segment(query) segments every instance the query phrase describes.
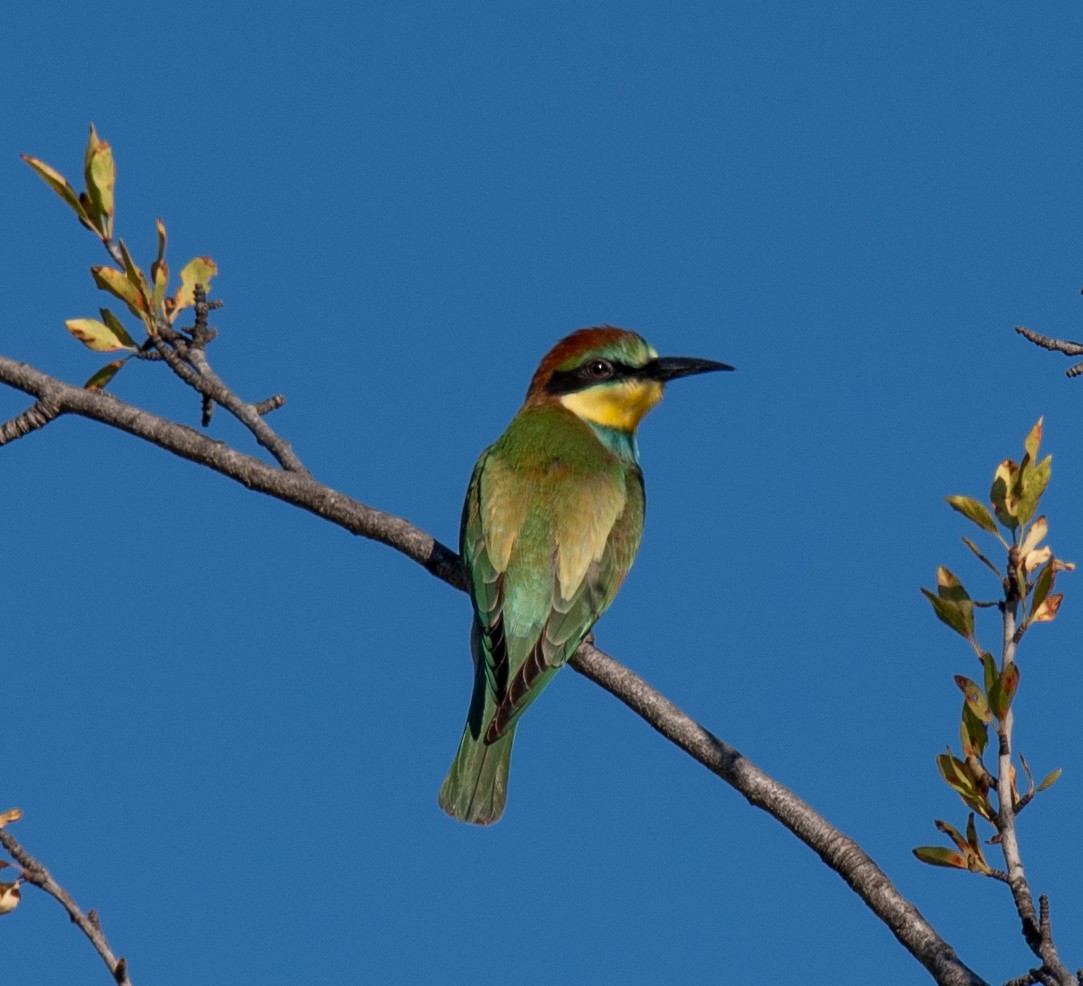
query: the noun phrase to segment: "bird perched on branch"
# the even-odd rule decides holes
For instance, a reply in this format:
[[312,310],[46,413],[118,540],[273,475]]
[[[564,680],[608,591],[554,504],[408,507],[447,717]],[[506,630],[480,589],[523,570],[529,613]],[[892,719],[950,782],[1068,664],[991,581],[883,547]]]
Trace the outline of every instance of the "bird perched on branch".
[[440,807],[459,820],[483,825],[498,821],[504,809],[511,752],[519,717],[571,656],[615,596],[632,563],[641,541],[645,501],[635,433],[640,420],[662,397],[665,383],[675,378],[733,367],[707,359],[661,356],[637,333],[608,326],[578,330],[557,343],[545,356],[532,379],[525,402],[502,436],[480,456],[472,475],[462,515],[459,543],[475,611],[471,639],[475,670],[474,691],[460,746],[439,794]]

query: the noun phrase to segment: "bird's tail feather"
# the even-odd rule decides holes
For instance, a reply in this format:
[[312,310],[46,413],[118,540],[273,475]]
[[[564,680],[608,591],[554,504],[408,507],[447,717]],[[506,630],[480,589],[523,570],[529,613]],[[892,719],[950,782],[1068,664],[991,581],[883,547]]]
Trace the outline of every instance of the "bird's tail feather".
[[464,730],[459,748],[439,793],[439,803],[443,810],[456,819],[473,824],[487,825],[497,821],[502,815],[505,804],[510,761],[515,730],[514,726],[494,742],[486,743],[482,735],[476,735],[469,724]]

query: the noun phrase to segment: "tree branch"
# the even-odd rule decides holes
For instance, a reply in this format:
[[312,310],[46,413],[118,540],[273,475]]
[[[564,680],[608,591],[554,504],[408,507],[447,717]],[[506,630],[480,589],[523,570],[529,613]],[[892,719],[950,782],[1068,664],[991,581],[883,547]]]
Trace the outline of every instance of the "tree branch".
[[892,882],[856,842],[838,830],[798,796],[757,767],[734,748],[713,735],[628,668],[585,641],[570,662],[574,668],[621,700],[656,730],[727,783],[754,806],[767,812],[806,844],[857,893],[911,954],[926,967],[937,983],[958,986],[979,986],[985,981],[968,969],[913,905],[902,896]]
[[46,867],[24,849],[6,828],[0,828],[0,843],[23,869],[23,878],[57,900],[67,911],[72,921],[83,931],[105,963],[118,986],[132,986],[127,970],[126,959],[115,955],[108,944],[95,911],[84,913],[67,891],[56,882]]
[[[1070,341],[1051,338],[1023,326],[1016,326],[1015,331],[1033,343],[1049,350],[1056,351],[1068,356],[1076,356],[1083,355],[1083,344]],[[1065,375],[1071,378],[1083,374],[1083,362],[1069,368]]]
[[[984,980],[972,972],[854,841],[836,829],[797,796],[693,720],[640,677],[586,641],[571,659],[571,666],[618,698],[660,733],[729,784],[755,806],[771,814],[835,870],[942,986],[987,986]],[[315,481],[307,472],[280,469],[214,441],[192,429],[123,402],[109,394],[71,386],[22,363],[0,355],[0,381],[55,406],[63,413],[75,414],[114,427],[216,471],[244,485],[325,518],[348,531],[392,547],[423,566],[427,571],[455,588],[465,591],[466,580],[457,554],[405,520],[367,506]]]

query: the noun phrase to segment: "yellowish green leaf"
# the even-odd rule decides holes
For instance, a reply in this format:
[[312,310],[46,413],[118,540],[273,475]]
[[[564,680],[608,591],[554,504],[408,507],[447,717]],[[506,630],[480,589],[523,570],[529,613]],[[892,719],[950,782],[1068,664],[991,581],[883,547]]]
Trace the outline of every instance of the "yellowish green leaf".
[[990,494],[990,499],[997,518],[1006,527],[1013,530],[1019,525],[1016,515],[1018,508],[1018,492],[1016,488],[1016,478],[1019,466],[1011,460],[1004,460],[998,466],[995,472]]
[[981,718],[974,714],[970,707],[964,702],[962,710],[960,732],[964,756],[974,756],[980,759],[983,754],[988,742],[988,730]]
[[99,139],[92,123],[85,158],[85,176],[90,207],[89,212],[104,240],[110,240],[112,236],[115,207],[114,195],[116,174],[114,160],[109,143]]
[[982,689],[972,680],[962,675],[956,675],[953,679],[964,695],[966,707],[980,720],[987,723],[992,721],[992,715]]
[[67,180],[57,171],[39,159],[24,154],[20,156],[73,210],[81,223],[89,229],[97,232],[79,196]]
[[967,855],[970,868],[973,872],[989,874],[991,870],[985,858],[981,843],[978,837],[973,813],[969,813],[968,817],[967,830]]
[[159,316],[165,316],[165,293],[168,288],[169,272],[165,257],[167,238],[166,227],[159,217],[156,221],[157,241],[157,256],[150,269],[153,284],[154,312]]
[[960,797],[963,803],[990,821],[994,814],[985,794],[981,790],[973,773],[967,763],[954,757],[949,750],[947,754],[939,754],[936,759],[937,765],[945,781]]
[[1045,790],[1052,786],[1059,778],[1062,772],[1061,768],[1057,768],[1048,774],[1038,786],[1036,790],[1041,791]]
[[948,822],[939,819],[934,821],[935,827],[942,833],[948,836],[956,845],[960,850],[965,852],[968,848],[967,842],[959,831]]
[[1026,453],[1033,463],[1037,458],[1043,432],[1043,424],[1044,418],[1040,417],[1026,437],[1024,444]]
[[103,390],[108,385],[123,366],[126,360],[118,360],[107,364],[99,370],[90,378],[84,383],[84,388],[89,390],[98,391]]
[[165,302],[169,279],[169,272],[167,263],[163,260],[154,262],[151,266],[151,273],[153,281],[153,289],[154,311],[160,315],[166,315]]
[[963,636],[969,639],[972,629],[958,606],[951,602],[941,598],[922,586],[921,590],[933,607],[935,615],[948,627]]
[[172,314],[174,318],[181,309],[191,306],[194,302],[194,294],[196,285],[200,283],[209,293],[211,278],[217,274],[217,267],[212,258],[203,256],[194,258],[180,271],[181,286],[176,295]]
[[937,589],[939,597],[957,603],[970,603],[970,597],[960,580],[945,566],[939,566],[937,570]]
[[130,337],[127,344],[120,339],[109,326],[95,319],[89,318],[67,319],[65,326],[71,334],[89,348],[98,352],[109,352],[126,349],[135,351],[136,347],[131,344]]
[[959,853],[945,847],[931,846],[919,846],[912,851],[917,859],[930,865],[967,870],[968,866],[966,857]]
[[132,257],[122,239],[118,244],[124,267],[125,276],[142,297],[148,312],[151,308],[152,294],[150,286],[144,273]]
[[1039,573],[1032,592],[1030,611],[1030,618],[1033,622],[1034,615],[1048,596],[1053,586],[1055,578],[1055,566],[1051,564],[1046,564]]
[[996,526],[992,516],[987,508],[977,500],[969,497],[958,495],[946,497],[946,502],[954,509],[962,514],[987,532],[996,534]]
[[163,221],[160,217],[156,219],[157,249],[156,261],[160,263],[164,261],[167,243],[167,232]]
[[937,595],[933,596],[928,590],[921,589],[932,605],[937,616],[948,626],[968,639],[972,636],[974,628],[973,605],[971,599],[959,579],[947,567],[941,566],[937,570]]
[[1027,465],[1021,469],[1019,476],[1018,491],[1018,499],[1016,514],[1019,523],[1025,524],[1030,521],[1037,509],[1038,503],[1046,488],[1051,476],[1051,469],[1052,455],[1045,458],[1042,462],[1035,465]]
[[128,348],[136,349],[137,347],[134,341],[116,315],[107,308],[100,308],[99,310],[103,320],[121,342]]
[[999,719],[1003,721],[1009,710],[1020,680],[1020,672],[1017,664],[1009,663],[999,677],[999,685],[989,694],[989,702],[992,712]]
[[109,267],[92,267],[91,272],[96,284],[102,289],[111,293],[126,303],[130,311],[137,317],[146,321],[149,314],[141,291],[123,272]]

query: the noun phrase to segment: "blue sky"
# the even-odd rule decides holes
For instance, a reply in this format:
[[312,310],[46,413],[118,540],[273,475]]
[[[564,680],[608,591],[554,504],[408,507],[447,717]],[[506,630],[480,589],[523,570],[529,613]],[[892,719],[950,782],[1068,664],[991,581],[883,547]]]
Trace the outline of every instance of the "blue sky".
[[[101,364],[62,329],[103,302],[86,271],[105,255],[17,157],[31,152],[76,179],[91,119],[119,161],[118,230],[144,265],[152,259],[155,216],[166,219],[173,269],[197,253],[218,260],[215,366],[243,397],[288,396],[272,420],[319,479],[454,543],[462,496],[476,455],[514,415],[538,358],[566,331],[603,321],[639,329],[662,353],[724,359],[739,372],[677,382],[639,434],[649,502],[645,544],[620,597],[598,627],[598,643],[858,839],[968,963],[993,982],[1019,975],[1032,963],[1003,885],[918,865],[910,848],[939,840],[933,818],[965,823],[932,758],[958,739],[956,673],[974,673],[968,650],[935,622],[918,591],[945,562],[977,592],[993,593],[957,536],[970,531],[941,501],[946,493],[986,494],[993,470],[1042,414],[1056,468],[1046,504],[1057,554],[1082,560],[1083,383],[1062,377],[1067,363],[1016,338],[1013,325],[1081,337],[1083,12],[1077,4],[465,4],[159,5],[22,5],[2,60],[3,352],[77,383]],[[102,922],[137,984],[346,982],[770,981],[924,983],[928,977],[842,883],[793,838],[572,670],[561,673],[521,726],[505,820],[484,832],[450,822],[434,801],[457,742],[470,691],[467,600],[397,555],[133,440],[73,418],[0,451],[5,751],[0,800],[27,812],[14,832]],[[1078,589],[1069,576],[1061,618],[1025,639],[1016,739],[1038,774],[1061,765],[1066,775],[1020,822],[1024,861],[1036,892],[1049,892],[1064,959],[1079,966],[1083,892],[1075,846],[1082,798]],[[5,977],[41,985],[107,982],[105,971],[53,902],[32,893],[0,929]],[[155,365],[136,365],[116,378],[116,395],[197,426],[198,403]],[[252,448],[221,413],[210,434]],[[0,416],[15,414],[26,401],[0,392]]]

